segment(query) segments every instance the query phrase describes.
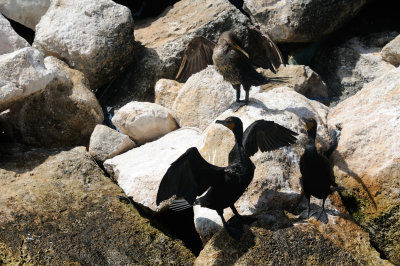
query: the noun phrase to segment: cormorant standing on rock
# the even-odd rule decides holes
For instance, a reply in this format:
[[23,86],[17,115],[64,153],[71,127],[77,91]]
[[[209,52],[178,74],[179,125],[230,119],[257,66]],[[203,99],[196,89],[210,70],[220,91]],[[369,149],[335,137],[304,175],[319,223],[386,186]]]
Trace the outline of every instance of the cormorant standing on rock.
[[[182,210],[197,204],[217,211],[222,220],[224,226],[233,238],[239,239],[241,235],[235,228],[228,226],[223,216],[223,210],[229,206],[235,215],[240,216],[235,207],[234,204],[244,192],[253,178],[255,166],[249,158],[259,150],[263,152],[270,151],[292,144],[296,141],[296,133],[272,121],[258,120],[254,122],[243,132],[243,126],[241,120],[236,117],[229,117],[224,120],[218,120],[215,122],[225,126],[231,130],[235,137],[235,144],[229,155],[229,165],[225,167],[214,166],[206,161],[195,147],[190,148],[174,162],[171,165],[164,176],[160,184],[156,201],[157,205],[175,195],[179,198],[184,199],[174,201],[170,207],[171,209]],[[204,193],[207,192],[203,196],[197,199],[196,198]]]
[[246,92],[245,105],[249,100],[249,91],[251,86],[257,86],[265,84],[269,82],[275,82],[279,83],[284,81],[284,78],[268,78],[256,71],[253,66],[268,68],[275,73],[281,64],[284,64],[283,58],[278,48],[270,38],[253,26],[249,24],[248,29],[248,44],[245,49],[239,39],[233,32],[229,31],[222,33],[218,40],[217,44],[201,36],[196,37],[187,45],[182,62],[176,78],[180,82],[185,82],[191,75],[200,71],[213,63],[218,71],[224,78],[224,79],[232,84],[237,93],[235,101],[240,102],[240,84]]
[[300,159],[300,163],[301,181],[304,194],[307,200],[307,209],[300,214],[300,218],[310,218],[310,197],[313,196],[319,199],[322,199],[322,209],[319,213],[317,219],[324,223],[328,223],[328,218],[324,208],[325,201],[329,194],[335,191],[339,191],[343,188],[337,186],[334,181],[334,177],[331,165],[328,159],[330,155],[337,147],[337,138],[335,138],[333,143],[329,149],[323,154],[319,154],[316,149],[315,143],[317,128],[317,123],[315,119],[311,118],[307,119],[303,118],[308,135],[308,141],[306,145],[304,153]]

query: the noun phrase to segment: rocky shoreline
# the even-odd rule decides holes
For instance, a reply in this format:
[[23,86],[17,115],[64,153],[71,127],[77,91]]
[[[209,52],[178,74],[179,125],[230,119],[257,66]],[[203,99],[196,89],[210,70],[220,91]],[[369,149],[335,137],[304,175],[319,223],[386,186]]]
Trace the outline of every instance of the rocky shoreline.
[[[295,264],[400,265],[400,135],[400,29],[392,10],[394,1],[357,0],[350,4],[345,1],[277,1],[266,6],[265,1],[245,0],[243,8],[237,8],[239,1],[211,0],[150,1],[110,1],[44,0],[0,3],[0,265],[64,265],[246,265]],[[240,214],[256,217],[257,221],[244,227],[244,234],[240,241],[233,240],[223,228],[221,220],[215,211],[197,206],[188,212],[177,214],[168,210],[168,202],[156,206],[156,196],[159,184],[168,167],[189,147],[197,147],[204,158],[213,165],[226,166],[228,154],[234,143],[233,133],[213,122],[233,115],[239,117],[245,128],[257,119],[271,120],[298,133],[298,140],[294,145],[265,153],[258,152],[250,158],[256,166],[254,179],[235,205]],[[173,80],[178,70],[186,45],[198,34],[215,42],[222,31],[231,30],[246,41],[248,24],[255,21],[277,43],[288,63],[275,73],[262,69],[257,70],[269,77],[286,77],[284,84],[268,84],[250,89],[250,104],[240,107],[235,101],[235,91],[212,65],[193,75],[184,84]],[[330,129],[340,129],[341,133],[337,149],[330,158],[337,184],[345,189],[329,196],[326,205],[329,222],[325,225],[313,217],[306,220],[297,217],[306,206],[301,190],[299,161],[308,140],[301,117],[312,117],[318,122],[317,149],[327,150],[331,141]],[[231,211],[226,210],[224,216],[231,224],[238,222]],[[312,199],[312,207],[320,206],[320,201]],[[33,29],[34,41],[28,42]]]

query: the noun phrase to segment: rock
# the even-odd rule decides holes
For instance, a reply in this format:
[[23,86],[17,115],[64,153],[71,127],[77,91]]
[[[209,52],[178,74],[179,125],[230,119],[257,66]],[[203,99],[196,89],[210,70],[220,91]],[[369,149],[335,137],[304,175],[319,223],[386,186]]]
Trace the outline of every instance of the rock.
[[221,113],[227,109],[235,102],[236,96],[236,92],[230,83],[224,80],[224,78],[219,74],[214,66],[209,66],[200,72],[193,75],[188,79],[178,94],[174,102],[172,109],[179,125],[184,126],[197,127],[203,130]]
[[315,58],[316,63],[312,68],[319,73],[328,86],[331,106],[335,105],[339,102],[353,95],[363,87],[366,83],[370,82],[396,67],[382,60],[381,51],[382,47],[399,34],[391,31],[383,33],[372,34],[362,37],[354,37],[346,41],[339,46],[333,47],[327,47],[320,52],[320,55]]
[[27,47],[11,53],[0,55],[0,112],[5,110],[11,106],[14,102],[22,99],[34,93],[36,93],[44,89],[56,74],[54,72],[46,68],[43,61],[43,55],[37,50],[30,47]]
[[[121,100],[125,103],[133,100],[138,101],[154,101],[154,87],[156,82],[163,78],[170,79],[174,79],[178,71],[186,46],[195,36],[200,35],[205,37],[211,40],[216,41],[221,33],[228,30],[232,30],[242,37],[246,36],[248,19],[238,10],[227,1],[223,0],[207,0],[194,2],[190,0],[183,0],[178,2],[171,8],[167,9],[157,17],[144,20],[135,24],[135,40],[141,43],[135,51],[135,61],[125,73],[118,80],[114,86],[116,93],[110,95],[107,104],[112,106],[117,105]],[[192,8],[195,3],[196,8]]]
[[400,108],[399,104],[400,96],[400,69],[396,68],[367,84],[355,95],[337,105],[329,114],[328,121],[330,125],[341,124],[342,128],[341,135],[337,151],[333,153],[334,169],[337,183],[347,189],[342,194],[354,218],[363,228],[369,232],[373,244],[394,264],[400,264],[400,237],[398,233],[400,229],[400,186],[399,182],[400,174],[399,134],[400,130]]
[[322,225],[314,220],[304,223],[296,223],[297,220],[281,211],[270,211],[250,226],[246,226],[240,241],[234,240],[223,230],[214,236],[205,246],[195,261],[195,265],[338,265],[391,265],[386,261],[380,259],[377,251],[372,248],[369,242],[368,234],[364,232],[352,221],[339,216],[334,216],[334,222],[326,225]]
[[55,147],[71,147],[81,145],[88,146],[91,133],[97,124],[101,124],[104,118],[102,109],[95,96],[90,90],[88,81],[81,72],[71,69],[63,62],[53,57],[47,57],[44,61],[48,70],[58,74],[47,86],[45,90],[41,93],[14,104],[10,108],[10,112],[3,114],[0,119],[6,126],[7,132],[15,141],[21,141],[28,144],[36,146]]
[[152,141],[178,128],[178,125],[168,109],[157,104],[145,102],[130,102],[117,111],[112,119],[112,121],[121,132],[131,137],[138,144],[143,144],[147,142]]
[[257,21],[263,25],[268,33],[275,42],[309,42],[319,40],[323,37],[328,35],[335,31],[345,24],[348,20],[356,15],[359,11],[368,1],[366,0],[359,0],[350,2],[330,0],[321,5],[321,1],[315,0],[275,1],[273,3],[261,0],[244,0],[245,6],[251,14],[255,17]]
[[102,162],[106,160],[114,157],[135,147],[135,143],[126,135],[122,134],[115,130],[103,125],[97,125],[94,130],[91,136],[90,141],[89,148],[89,152],[97,161]]
[[77,147],[67,151],[36,149],[23,149],[16,153],[13,147],[8,148],[14,152],[8,155],[0,154],[0,260],[6,265],[30,264],[35,265],[66,265],[70,264],[109,265],[137,265],[174,264],[181,265],[193,263],[195,257],[180,241],[169,237],[151,226],[149,220],[141,217],[138,211],[131,205],[119,200],[117,196],[125,196],[120,188],[104,175],[102,171],[83,147]]
[[21,49],[25,47],[30,47],[29,43],[15,32],[8,20],[0,14],[0,55],[13,52],[17,50]]
[[396,38],[383,47],[382,52],[381,52],[383,60],[387,61],[388,62],[397,67],[400,65],[400,36],[399,34]]
[[104,85],[111,80],[125,68],[131,61],[134,41],[133,26],[133,20],[129,9],[123,6],[116,4],[112,1],[108,0],[95,1],[95,0],[86,1],[70,0],[56,0],[51,2],[50,7],[37,26],[35,38],[33,46],[41,51],[46,55],[52,55],[65,61],[73,68],[83,72],[90,82],[91,89],[96,89]]
[[[285,66],[281,65],[278,70],[276,74],[273,73],[269,70],[265,70],[263,74],[268,77],[272,77],[285,78],[286,80],[283,85],[293,87],[294,90],[310,99],[324,99],[328,97],[328,88],[324,82],[317,73],[313,71],[310,67],[303,65],[287,65]],[[259,87],[264,91],[266,91],[279,86],[283,86],[281,84],[268,83]]]
[[0,12],[5,16],[11,19],[20,23],[25,26],[35,30],[35,27],[39,22],[41,18],[46,12],[50,4],[50,0],[19,0],[17,1],[8,0],[0,2]]
[[178,82],[174,80],[162,79],[161,79],[156,83],[155,88],[155,103],[165,107],[172,110],[173,104],[179,92],[183,85],[183,84]]
[[158,212],[163,209],[166,205],[162,203],[158,208],[156,205],[156,197],[159,185],[162,178],[172,162],[173,162],[189,148],[195,146],[199,145],[201,140],[200,136],[201,132],[195,128],[183,128],[174,131],[155,141],[151,142],[105,161],[104,166],[107,171],[117,182],[127,195],[132,197],[134,202],[138,203],[147,210],[154,212]]
[[[320,103],[308,99],[287,87],[283,87],[264,93],[255,94],[248,105],[235,112],[229,109],[215,119],[224,119],[229,116],[233,115],[242,119],[245,130],[253,121],[260,119],[271,120],[300,134],[297,143],[289,147],[266,153],[257,152],[251,159],[256,166],[254,177],[248,188],[235,205],[239,213],[245,215],[259,215],[268,210],[275,209],[295,210],[298,206],[301,198],[299,159],[303,152],[307,139],[306,131],[301,121],[301,117],[312,117],[316,119],[320,126],[318,126],[317,144],[320,149],[325,150],[329,147],[329,138],[326,126],[326,119],[328,112],[328,108]],[[213,122],[203,133],[204,140],[200,152],[207,161],[218,166],[228,166],[228,155],[234,144],[234,137],[230,130]],[[195,208],[195,222],[196,228],[204,242],[221,228],[222,222],[215,211],[209,212],[204,216],[200,215]],[[230,209],[225,209],[225,218],[228,219],[233,215]],[[211,224],[208,220],[215,221]]]

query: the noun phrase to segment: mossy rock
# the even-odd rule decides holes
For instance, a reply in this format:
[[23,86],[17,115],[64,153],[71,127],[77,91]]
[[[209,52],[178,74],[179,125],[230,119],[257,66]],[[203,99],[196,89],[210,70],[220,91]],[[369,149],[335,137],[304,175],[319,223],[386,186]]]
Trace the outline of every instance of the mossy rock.
[[82,146],[66,151],[50,150],[25,150],[11,147],[8,154],[0,154],[0,264],[11,264],[60,265],[70,264],[101,265],[119,265],[192,264],[196,257],[178,240],[172,238],[152,227],[149,220],[142,217],[134,207],[119,200],[117,196],[123,194],[120,188],[107,177]]

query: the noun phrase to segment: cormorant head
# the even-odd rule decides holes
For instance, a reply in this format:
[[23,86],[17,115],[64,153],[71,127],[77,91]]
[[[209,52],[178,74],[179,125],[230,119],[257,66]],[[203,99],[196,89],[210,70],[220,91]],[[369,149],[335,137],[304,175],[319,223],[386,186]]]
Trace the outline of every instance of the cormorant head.
[[242,134],[243,132],[243,126],[242,122],[239,118],[234,116],[229,116],[231,117],[228,117],[224,120],[218,120],[215,122],[223,125],[231,130],[236,136],[236,133],[238,133]]
[[317,124],[316,120],[312,118],[302,118],[303,123],[304,122],[307,132],[309,136],[316,136]]
[[218,45],[224,45],[224,44],[228,45],[238,51],[244,55],[248,58],[249,58],[249,56],[247,52],[242,48],[241,42],[237,36],[231,31],[225,31],[227,32],[223,32],[219,38],[217,46]]

